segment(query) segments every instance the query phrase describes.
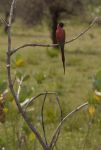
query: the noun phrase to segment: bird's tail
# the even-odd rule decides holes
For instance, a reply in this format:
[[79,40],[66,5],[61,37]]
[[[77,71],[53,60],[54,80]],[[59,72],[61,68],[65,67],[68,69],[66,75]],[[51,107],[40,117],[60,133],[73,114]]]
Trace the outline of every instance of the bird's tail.
[[64,73],[65,75],[65,61],[64,48],[64,44],[60,44],[61,52],[62,61],[63,65]]

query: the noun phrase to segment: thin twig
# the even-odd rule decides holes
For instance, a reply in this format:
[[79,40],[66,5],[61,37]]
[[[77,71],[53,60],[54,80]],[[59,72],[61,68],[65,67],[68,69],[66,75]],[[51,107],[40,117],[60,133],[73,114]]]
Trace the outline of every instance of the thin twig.
[[47,92],[46,91],[42,105],[41,113],[42,119],[42,126],[44,137],[46,145],[48,145],[47,139],[46,136],[45,126],[44,121],[44,113],[43,115],[45,101],[47,96]]
[[[56,136],[55,136],[51,149],[53,150],[54,147],[56,147],[56,143],[59,137],[60,133],[60,129],[59,129]],[[63,118],[63,114],[62,110],[59,99],[58,95],[57,94],[56,99],[57,101],[60,109],[60,113],[61,117],[60,115],[60,120],[61,122]]]
[[11,29],[12,19],[14,11],[14,7],[16,2],[16,0],[12,0],[12,2],[10,10],[9,21],[9,25]]
[[[39,97],[46,94],[45,93],[45,92],[39,94],[38,95],[33,97],[28,100],[27,98],[27,100],[23,102],[22,107],[24,107],[25,111],[26,110],[28,106],[32,104],[33,102],[34,101]],[[47,92],[47,94],[56,94],[56,92]]]
[[17,97],[19,100],[19,96],[21,91],[21,87],[23,82],[24,76],[22,76],[20,82],[19,80],[19,85],[17,93]]
[[95,17],[93,21],[91,23],[85,30],[78,34],[79,35],[64,43],[70,43],[74,41],[80,37],[88,31],[96,22],[98,18],[99,17]]
[[85,103],[79,106],[71,112],[65,116],[61,122],[60,122],[55,131],[52,137],[52,139],[50,143],[50,148],[52,148],[54,141],[55,138],[58,132],[61,128],[65,121],[74,114],[83,108],[88,105],[88,102]]
[[51,150],[55,149],[53,148],[56,147],[56,143],[59,137],[60,133],[60,129],[59,129],[54,139],[52,146],[50,144]]
[[59,45],[57,44],[44,44],[32,43],[28,43],[30,44],[25,44],[16,48],[11,51],[11,55],[12,55],[20,49],[27,47],[33,47],[37,46],[42,47],[54,47]]
[[[44,44],[32,43],[28,43],[30,44],[25,44],[16,48],[10,51],[12,52],[10,54],[12,55],[20,49],[27,47],[33,47],[37,46],[44,47],[55,47],[59,45],[57,44]],[[75,37],[74,37],[71,39],[65,42],[65,44],[66,44],[70,43],[74,41],[80,37],[88,31],[95,23],[98,18],[96,17],[88,27],[83,31]]]
[[60,102],[59,97],[57,94],[58,93],[54,93],[56,94],[56,99],[60,109],[60,120],[61,122],[63,118],[63,114]]

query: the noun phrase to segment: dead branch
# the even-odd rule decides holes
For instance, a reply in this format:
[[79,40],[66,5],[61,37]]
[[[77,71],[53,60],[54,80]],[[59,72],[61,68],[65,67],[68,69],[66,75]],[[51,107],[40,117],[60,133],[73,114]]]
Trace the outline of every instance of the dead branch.
[[[60,129],[59,129],[54,139],[54,141],[51,149],[55,148],[53,147],[57,148],[56,145],[57,140],[58,140],[60,133]],[[61,114],[60,118],[62,119],[60,120],[61,122],[63,118],[63,114],[62,110],[59,99],[58,94],[56,98],[58,103],[58,104],[60,108]]]
[[[34,102],[32,101],[34,101],[39,97],[46,94],[45,93],[45,92],[39,94],[38,95],[26,100],[21,104],[22,106],[23,107],[25,108],[23,109],[28,109],[26,108]],[[57,95],[57,93],[55,92],[47,92],[47,94],[53,94]]]
[[[44,44],[32,43],[28,43],[30,44],[25,44],[16,48],[12,50],[11,51],[10,55],[12,55],[19,50],[26,47],[33,47],[37,46],[42,47],[55,47],[59,45],[57,44]],[[95,17],[91,24],[83,31],[76,36],[77,37],[74,37],[71,39],[65,42],[65,44],[71,43],[72,42],[76,40],[87,32],[96,22],[98,18],[96,17]]]
[[41,112],[42,122],[42,126],[44,137],[44,139],[47,146],[48,144],[46,136],[45,126],[44,119],[44,113],[43,115],[45,100],[46,102],[47,93],[46,91],[42,105]]
[[[41,93],[36,96],[31,98],[30,100],[28,99],[24,102],[23,103],[22,105],[21,103],[22,107],[26,107],[24,108],[24,112],[27,108],[29,106],[33,103],[33,101],[37,100],[37,98],[43,95],[45,96],[44,99],[42,106],[41,114],[42,116],[42,124],[44,135],[45,140],[47,145],[48,145],[45,132],[44,122],[43,118],[44,116],[43,115],[44,105],[46,97],[46,94],[49,95],[51,94],[56,95],[56,100],[59,107],[60,113],[60,121],[62,121],[63,115],[63,114],[60,102],[59,97],[56,92],[45,92]],[[56,142],[58,139],[60,133],[60,129],[57,133],[56,138],[54,140],[54,146],[56,146]]]
[[65,121],[70,117],[83,108],[88,105],[88,102],[85,103],[79,106],[71,112],[65,116],[61,122],[60,122],[55,131],[52,137],[52,139],[50,143],[50,148],[53,148],[54,142],[55,136],[56,138],[57,133],[61,128]]
[[[47,94],[54,94],[56,95],[56,99],[58,106],[59,104],[60,114],[60,121],[62,121],[62,109],[60,104],[59,97],[58,98],[57,93],[53,92],[55,93],[48,93],[50,92],[47,93],[47,92],[43,95],[45,95],[44,98],[42,105],[41,113],[42,119],[42,126],[45,140],[47,146],[48,146],[48,142],[47,141],[45,129],[44,116],[43,114],[45,101],[47,96]],[[60,129],[57,133],[56,139],[54,139],[54,146],[56,146],[56,142],[58,139],[60,133]]]
[[66,42],[66,43],[70,43],[76,40],[88,31],[96,22],[98,18],[99,17],[95,17],[91,23],[85,30],[78,34],[78,36],[77,36]]
[[21,87],[23,82],[24,76],[22,76],[20,81],[19,79],[19,84],[17,93],[17,97],[19,100],[19,96],[21,91]]

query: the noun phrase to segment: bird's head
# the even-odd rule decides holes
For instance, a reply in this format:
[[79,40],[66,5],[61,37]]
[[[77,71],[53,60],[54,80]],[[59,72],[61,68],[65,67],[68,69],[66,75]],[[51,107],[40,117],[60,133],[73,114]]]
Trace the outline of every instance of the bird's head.
[[60,22],[58,25],[58,27],[64,28],[62,27],[64,27],[64,23]]

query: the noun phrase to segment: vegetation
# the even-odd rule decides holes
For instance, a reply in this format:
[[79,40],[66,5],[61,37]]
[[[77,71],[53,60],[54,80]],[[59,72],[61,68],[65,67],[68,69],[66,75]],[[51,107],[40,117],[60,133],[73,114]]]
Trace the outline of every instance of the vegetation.
[[[101,65],[100,57],[101,55],[100,46],[100,33],[101,31],[100,26],[96,25],[87,33],[79,39],[71,44],[65,46],[66,64],[66,74],[64,77],[60,55],[59,51],[52,48],[44,48],[36,47],[23,49],[16,53],[12,58],[12,73],[13,79],[17,74],[17,82],[24,75],[26,76],[22,88],[20,98],[22,103],[24,99],[30,97],[35,96],[41,92],[50,91],[55,91],[59,94],[60,100],[62,107],[64,116],[71,111],[77,106],[89,100],[90,104],[94,104],[90,100],[92,92],[94,77],[99,70]],[[41,150],[41,148],[35,137],[28,128],[18,112],[15,104],[10,92],[6,90],[7,88],[7,81],[5,64],[6,61],[7,37],[3,32],[2,27],[0,29],[1,40],[1,44],[0,48],[1,52],[0,59],[0,91],[1,95],[0,100],[0,105],[2,101],[2,94],[5,90],[5,101],[3,104],[2,112],[0,108],[0,117],[3,115],[3,120],[0,118],[1,123],[0,126],[0,144],[0,148],[5,147],[10,150],[17,149],[26,150],[24,149],[30,150],[36,147],[39,150]],[[100,108],[96,110],[96,113],[92,116],[94,111],[94,107],[90,107],[89,112],[85,109],[82,111],[77,113],[66,122],[63,127],[56,148],[66,150],[67,148],[71,150],[77,150],[85,148],[86,150],[95,149],[100,150],[100,142],[99,140],[101,136],[100,132],[101,125]],[[51,43],[49,32],[45,24],[39,25],[36,27],[30,29],[20,22],[20,19],[14,24],[12,36],[13,48],[24,43]],[[49,141],[54,130],[56,126],[59,121],[59,111],[55,101],[55,96],[48,96],[46,101],[45,112],[44,111],[45,117],[46,133]],[[42,95],[39,99],[28,108],[28,116],[36,125],[41,134],[41,122],[40,111],[41,103],[44,97]],[[67,21],[65,21],[66,26],[65,26],[67,38],[68,39],[83,30],[88,24],[75,23]],[[90,120],[91,124],[88,136],[87,136],[89,125]],[[93,85],[98,89],[100,88],[97,83]]]

